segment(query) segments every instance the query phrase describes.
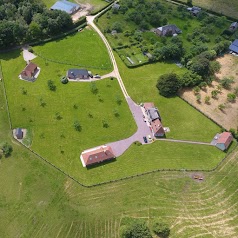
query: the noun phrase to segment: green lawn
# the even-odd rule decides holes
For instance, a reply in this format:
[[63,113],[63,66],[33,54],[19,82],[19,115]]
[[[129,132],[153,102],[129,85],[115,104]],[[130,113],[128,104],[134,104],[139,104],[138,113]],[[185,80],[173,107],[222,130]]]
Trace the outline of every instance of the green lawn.
[[123,79],[128,92],[135,102],[140,103],[142,102],[153,101],[156,105],[161,113],[163,125],[170,128],[170,132],[166,134],[167,138],[172,138],[177,139],[210,142],[216,133],[220,131],[220,128],[196,110],[190,106],[178,97],[170,98],[166,98],[159,95],[156,85],[159,76],[165,73],[176,72],[174,73],[180,74],[184,73],[187,69],[177,67],[174,63],[156,63],[132,69],[127,68],[121,60],[116,56],[118,65]]
[[[85,68],[90,69],[94,73],[106,74],[112,70],[112,66],[106,49],[100,37],[92,30],[85,29],[81,32],[78,32],[72,35],[67,36],[63,39],[58,40],[39,46],[34,47],[34,51],[45,58],[59,62],[62,62],[70,65],[78,65]],[[64,65],[57,68],[65,67]],[[70,66],[75,67],[77,66]]]
[[[7,140],[13,147],[12,157],[0,159],[0,220],[0,233],[2,237],[60,237],[100,238],[112,237],[119,238],[119,231],[121,219],[125,217],[132,217],[138,219],[144,219],[150,226],[154,218],[161,218],[170,225],[172,238],[180,237],[185,238],[195,235],[207,238],[214,237],[221,238],[225,236],[234,237],[238,236],[237,201],[237,151],[224,162],[218,170],[212,173],[203,173],[204,181],[200,183],[191,179],[192,174],[184,172],[168,172],[156,173],[99,187],[84,188],[35,156],[12,139],[9,127],[2,87],[2,82],[0,82],[0,144]],[[146,159],[151,161],[151,157],[141,158],[140,152],[150,146],[133,146],[138,148],[138,154],[133,154],[135,168],[138,160]],[[164,142],[152,144],[152,148],[158,153]],[[191,145],[189,153],[195,154]],[[177,151],[176,157],[185,151]],[[173,163],[182,163],[174,158]],[[125,155],[130,156],[130,148]],[[175,154],[175,152],[167,151],[168,153]],[[194,159],[192,163],[197,163]],[[113,163],[107,165],[110,167]]]

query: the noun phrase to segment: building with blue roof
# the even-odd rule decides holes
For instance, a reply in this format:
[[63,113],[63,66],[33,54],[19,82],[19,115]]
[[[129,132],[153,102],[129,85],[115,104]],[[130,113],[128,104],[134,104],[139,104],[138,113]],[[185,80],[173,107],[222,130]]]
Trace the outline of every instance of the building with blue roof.
[[72,14],[80,9],[80,5],[64,0],[60,1],[58,1],[49,9],[52,10],[60,10],[65,12],[69,14]]
[[230,45],[229,50],[234,52],[238,54],[238,39],[237,39]]

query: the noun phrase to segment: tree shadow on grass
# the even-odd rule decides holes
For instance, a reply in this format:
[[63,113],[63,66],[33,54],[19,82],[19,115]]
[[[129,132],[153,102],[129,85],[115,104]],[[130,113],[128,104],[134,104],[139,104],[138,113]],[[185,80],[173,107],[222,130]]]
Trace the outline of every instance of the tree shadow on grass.
[[117,161],[115,157],[114,159],[107,160],[99,163],[88,166],[87,169],[88,170],[94,169],[101,166],[116,162]]
[[3,60],[8,61],[19,57],[20,56],[22,51],[19,49],[16,50],[2,53],[1,51],[0,54],[0,60]]

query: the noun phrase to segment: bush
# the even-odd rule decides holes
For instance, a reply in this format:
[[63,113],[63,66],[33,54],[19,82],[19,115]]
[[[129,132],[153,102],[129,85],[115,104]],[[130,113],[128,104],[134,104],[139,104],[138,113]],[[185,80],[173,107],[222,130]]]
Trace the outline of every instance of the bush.
[[56,86],[55,86],[53,81],[52,80],[48,80],[47,83],[48,86],[51,91],[56,91]]
[[74,126],[75,130],[80,132],[82,129],[82,128],[78,120],[74,121]]
[[187,87],[192,87],[198,85],[202,82],[202,77],[194,72],[189,71],[187,72],[182,76],[180,80],[181,82],[182,86]]
[[134,220],[129,223],[130,224],[125,225],[120,228],[120,237],[123,238],[152,238],[151,234],[149,229],[145,223],[146,222]]
[[229,93],[227,96],[227,100],[230,102],[234,102],[236,98],[236,95],[233,93]]
[[12,146],[6,142],[5,142],[1,148],[2,150],[2,152],[6,158],[7,157],[10,156],[13,150]]
[[68,83],[68,78],[66,76],[62,76],[64,77],[61,77],[61,83],[66,84]]
[[152,229],[156,235],[157,235],[162,238],[166,238],[169,237],[170,233],[170,230],[167,224],[164,223],[159,220],[155,220],[157,221],[154,221],[152,228]]
[[221,86],[226,89],[230,89],[231,84],[234,83],[234,80],[231,78],[224,77],[220,82]]
[[176,95],[181,86],[180,81],[178,75],[174,73],[169,73],[171,74],[165,74],[161,76],[160,77],[157,83],[156,87],[158,88],[159,92],[162,96],[168,97],[171,96]]

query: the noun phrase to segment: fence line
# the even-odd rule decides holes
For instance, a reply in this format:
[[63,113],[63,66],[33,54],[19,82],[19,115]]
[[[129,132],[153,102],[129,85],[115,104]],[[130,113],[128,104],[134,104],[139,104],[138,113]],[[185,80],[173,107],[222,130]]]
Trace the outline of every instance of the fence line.
[[70,63],[68,62],[59,61],[47,58],[41,55],[41,54],[34,51],[34,54],[38,56],[46,61],[52,62],[54,63],[66,65],[77,66],[88,68],[101,69],[105,70],[109,70],[110,68],[108,67],[104,67],[90,66],[83,65]]

